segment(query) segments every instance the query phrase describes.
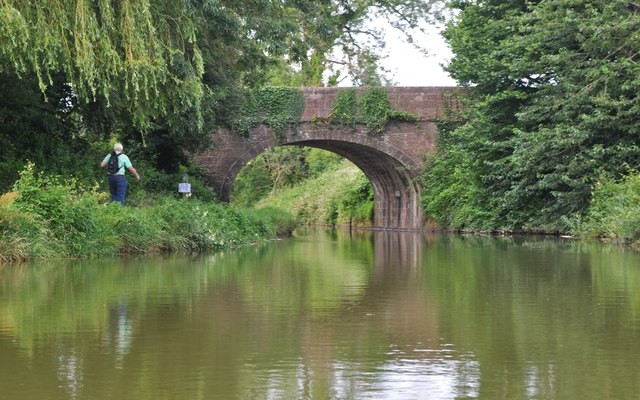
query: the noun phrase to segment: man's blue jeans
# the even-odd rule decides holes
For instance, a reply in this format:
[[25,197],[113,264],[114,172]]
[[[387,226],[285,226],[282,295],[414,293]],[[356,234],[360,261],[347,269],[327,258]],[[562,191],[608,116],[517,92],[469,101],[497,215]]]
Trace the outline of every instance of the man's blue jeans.
[[127,185],[126,179],[124,175],[108,175],[108,181],[111,198],[112,202],[120,202],[123,207],[125,203],[125,197]]

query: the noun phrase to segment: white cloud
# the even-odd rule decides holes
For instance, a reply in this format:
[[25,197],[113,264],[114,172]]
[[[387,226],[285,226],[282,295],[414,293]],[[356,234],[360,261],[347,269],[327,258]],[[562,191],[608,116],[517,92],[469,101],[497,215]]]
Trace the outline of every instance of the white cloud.
[[430,26],[424,34],[414,34],[415,42],[421,47],[427,50],[427,55],[422,53],[404,39],[401,34],[389,26],[386,30],[386,36],[388,56],[382,63],[384,67],[390,70],[396,86],[456,86],[456,82],[444,70],[441,64],[445,64],[452,58],[452,52],[440,34],[438,28]]
[[[412,31],[414,44],[408,42],[404,34],[395,28],[383,17],[378,16],[368,21],[365,25],[382,32],[386,45],[380,63],[383,68],[389,72],[385,75],[391,79],[394,86],[457,86],[457,82],[445,71],[443,66],[447,64],[453,55],[451,50],[440,33],[441,28],[435,25],[423,25],[423,32],[416,30]],[[364,35],[355,34],[361,39],[361,46],[366,47],[371,38]],[[339,86],[351,86],[353,81],[347,76],[340,82]],[[334,51],[334,59],[342,58],[342,53],[338,47]],[[327,71],[328,76],[335,71]]]

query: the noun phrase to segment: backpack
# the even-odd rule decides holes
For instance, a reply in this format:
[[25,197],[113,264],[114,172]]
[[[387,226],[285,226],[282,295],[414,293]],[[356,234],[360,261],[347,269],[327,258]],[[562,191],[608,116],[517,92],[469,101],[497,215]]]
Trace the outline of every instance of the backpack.
[[118,158],[121,153],[118,153],[112,152],[108,161],[106,169],[109,174],[115,174],[119,171],[120,167],[119,168]]

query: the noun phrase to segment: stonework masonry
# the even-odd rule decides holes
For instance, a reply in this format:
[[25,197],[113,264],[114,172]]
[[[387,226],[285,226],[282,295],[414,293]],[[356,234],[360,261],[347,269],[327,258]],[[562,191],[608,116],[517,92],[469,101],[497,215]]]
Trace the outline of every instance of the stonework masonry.
[[372,184],[374,195],[374,228],[383,229],[414,230],[424,228],[424,223],[419,198],[419,188],[414,180],[422,172],[424,155],[435,152],[437,131],[436,120],[444,115],[445,109],[457,107],[456,96],[461,89],[453,87],[387,87],[387,97],[393,110],[408,112],[418,117],[418,122],[391,121],[382,135],[367,134],[362,126],[352,128],[329,123],[332,107],[340,88],[303,88],[304,106],[300,124],[278,136],[264,125],[256,127],[247,138],[222,128],[212,134],[214,145],[209,151],[195,155],[196,160],[206,171],[207,184],[211,186],[222,201],[228,201],[234,179],[245,165],[264,151],[276,146],[291,145],[314,147],[334,152],[350,160],[362,170]]

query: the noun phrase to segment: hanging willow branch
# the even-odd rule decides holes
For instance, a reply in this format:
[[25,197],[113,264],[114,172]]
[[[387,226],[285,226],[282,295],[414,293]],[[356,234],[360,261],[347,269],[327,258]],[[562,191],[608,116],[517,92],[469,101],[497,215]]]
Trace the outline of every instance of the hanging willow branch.
[[[117,95],[124,100],[138,126],[145,127],[150,118],[168,113],[174,97],[190,107],[199,106],[204,92],[201,80],[203,71],[202,58],[195,42],[195,26],[184,10],[174,4],[147,0],[40,0],[36,2],[24,0],[0,0],[0,71],[16,73],[19,77],[29,74],[35,75],[43,92],[52,82],[52,75],[63,72],[78,98],[87,102],[102,98],[109,102],[113,95]],[[165,18],[180,19],[180,24],[166,24]],[[176,64],[176,58],[181,60],[179,74],[171,66]],[[171,9],[158,10],[153,7],[163,7]],[[155,28],[162,25],[161,31]]]

